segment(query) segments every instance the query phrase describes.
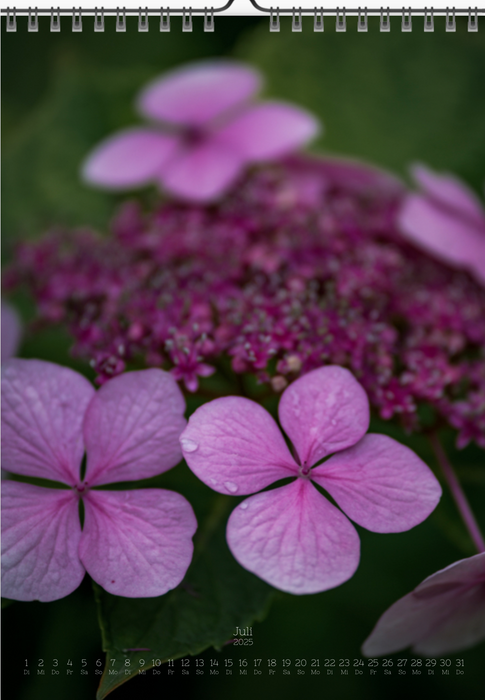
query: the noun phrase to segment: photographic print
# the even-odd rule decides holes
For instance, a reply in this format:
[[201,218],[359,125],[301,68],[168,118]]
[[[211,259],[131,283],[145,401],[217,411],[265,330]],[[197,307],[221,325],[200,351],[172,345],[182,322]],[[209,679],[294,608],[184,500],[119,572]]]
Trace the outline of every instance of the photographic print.
[[115,11],[2,13],[2,624],[4,694],[13,700],[117,700],[175,695],[199,700],[313,696],[338,698],[479,697],[484,682],[485,592],[485,25],[482,13],[291,13],[233,16]]

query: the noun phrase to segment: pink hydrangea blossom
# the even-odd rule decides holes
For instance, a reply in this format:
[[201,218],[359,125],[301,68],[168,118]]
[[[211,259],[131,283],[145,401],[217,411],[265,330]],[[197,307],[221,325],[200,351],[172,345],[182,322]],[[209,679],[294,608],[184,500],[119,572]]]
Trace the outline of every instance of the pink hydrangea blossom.
[[22,332],[22,325],[18,314],[13,306],[2,300],[1,307],[1,361],[4,362],[16,354],[20,343]]
[[[52,601],[67,595],[78,587],[87,571],[95,581],[112,594],[130,597],[148,597],[162,595],[180,583],[191,561],[196,520],[190,505],[181,494],[157,488],[119,491],[98,490],[94,488],[108,483],[148,478],[172,468],[182,458],[178,438],[185,425],[183,397],[175,381],[169,374],[157,369],[127,373],[112,380],[96,392],[90,383],[75,371],[45,361],[12,359],[2,365],[2,458],[5,469],[17,474],[60,482],[71,488],[48,488],[12,481],[2,484],[2,587],[4,596],[17,600]],[[84,504],[84,525],[80,527],[79,500]],[[84,450],[87,457],[85,476],[80,473]]]
[[428,577],[411,592],[396,602],[382,615],[373,631],[362,647],[363,654],[367,656],[376,656],[397,652],[411,645],[414,652],[428,656],[436,656],[460,651],[470,647],[485,639],[485,551],[472,557],[458,561]]
[[405,199],[398,220],[402,233],[421,248],[453,267],[467,269],[475,277],[478,282],[485,286],[485,211],[475,194],[462,182],[451,175],[439,175],[421,165],[416,165],[412,170],[414,179],[421,189],[422,193],[411,193]]
[[315,118],[301,108],[278,102],[251,103],[252,99],[261,87],[261,78],[254,69],[239,63],[210,61],[199,63],[174,70],[153,82],[142,91],[137,102],[138,112],[153,123],[149,126],[127,129],[102,142],[88,158],[83,167],[84,178],[91,183],[112,189],[128,189],[154,181],[172,195],[191,201],[206,202],[218,198],[235,180],[246,165],[278,158],[304,145],[317,134],[319,127]]
[[[310,372],[293,383],[283,392],[279,405],[279,420],[294,449],[291,453],[274,419],[258,404],[243,397],[223,397],[201,406],[192,416],[180,439],[184,456],[191,470],[211,488],[224,494],[241,495],[252,494],[284,478],[297,477],[288,484],[258,493],[239,504],[230,516],[227,527],[227,541],[233,554],[240,564],[277,588],[296,594],[314,593],[338,586],[352,576],[359,564],[360,546],[358,534],[344,513],[361,526],[376,532],[400,532],[413,527],[425,519],[438,503],[442,490],[433,474],[414,452],[385,435],[365,434],[369,425],[369,405],[365,391],[349,371],[339,366],[326,366]],[[314,484],[325,489],[343,511],[336,507],[320,493]]]

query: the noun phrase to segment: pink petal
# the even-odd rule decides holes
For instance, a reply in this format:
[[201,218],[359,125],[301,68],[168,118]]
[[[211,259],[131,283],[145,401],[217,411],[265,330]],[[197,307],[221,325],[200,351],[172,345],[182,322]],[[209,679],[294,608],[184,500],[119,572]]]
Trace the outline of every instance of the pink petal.
[[81,532],[78,510],[78,498],[72,490],[58,490],[42,488],[28,484],[10,481],[2,483],[2,595],[11,599],[24,601],[37,600],[44,602],[53,601],[68,595],[80,585],[85,573],[77,553]]
[[192,509],[186,498],[177,493],[160,489],[141,489],[129,491],[89,491],[84,499],[85,509],[85,521],[79,549],[79,555],[88,572],[95,581],[111,594],[129,597],[152,597],[162,595],[179,584],[183,578],[191,561],[193,550],[192,536],[198,526]]
[[417,194],[411,194],[406,197],[398,217],[398,224],[402,233],[415,244],[439,259],[456,267],[466,266],[473,269],[476,265],[485,267],[485,223],[482,231],[473,223],[440,206],[436,205],[434,201]]
[[176,196],[189,201],[200,202],[209,202],[219,197],[232,185],[242,169],[242,160],[240,156],[212,138],[198,146],[188,148],[170,163],[170,167],[160,169],[159,178],[164,188]]
[[174,124],[189,126],[200,126],[245,102],[259,90],[261,81],[259,74],[256,70],[236,62],[224,62],[209,61],[196,63],[173,71],[154,81],[146,87],[138,98],[138,108],[141,114],[151,118]]
[[294,482],[276,489],[260,493],[244,501],[234,510],[229,519],[227,529],[227,540],[232,553],[242,566],[277,588],[295,594],[304,594],[320,592],[340,585],[351,577],[358,566],[360,553],[360,543],[357,533],[345,516],[322,496],[308,480],[299,478]]
[[385,435],[368,434],[354,446],[333,456],[321,465],[311,471],[311,478],[328,491],[339,506],[354,522],[374,532],[400,532],[412,528],[428,517],[438,503],[442,492],[439,483],[425,463],[410,449]]
[[186,424],[183,414],[185,410],[185,401],[177,383],[169,373],[154,368],[145,370],[126,373],[110,380],[96,393],[87,410],[83,427],[87,456],[86,480],[90,486],[114,482],[136,480],[152,477],[173,467],[182,459],[179,437]]
[[369,406],[367,396],[363,388],[349,371],[339,366],[325,366],[306,374],[298,379],[285,390],[279,403],[279,417],[281,425],[295,447],[303,466],[311,466],[330,453],[341,450],[359,441],[368,429],[369,423]]
[[82,167],[82,176],[87,182],[107,188],[118,189],[124,189],[139,186],[155,180],[159,171],[174,155],[179,145],[178,139],[172,136],[168,136],[149,128],[135,128],[120,132],[107,139],[97,146],[84,163]]
[[298,468],[290,453],[279,428],[269,413],[257,403],[243,397],[223,397],[210,402],[198,408],[190,418],[188,425],[180,437],[180,441],[184,457],[191,470],[205,483],[213,489],[221,493],[237,495],[253,493],[282,478],[298,475]]
[[79,481],[80,466],[84,451],[82,435],[82,425],[85,411],[95,391],[86,379],[73,370],[40,360],[9,359],[2,367],[2,453],[3,467],[8,471],[29,476],[61,481],[73,486]]
[[479,199],[473,191],[461,181],[457,178],[448,174],[437,174],[422,164],[415,164],[411,170],[413,178],[427,196],[443,207],[448,210],[453,209],[457,215],[461,214],[465,217],[469,217],[474,221],[477,226],[485,226],[485,213]]
[[485,638],[485,552],[468,559],[459,561],[427,578],[414,591],[397,601],[382,615],[372,633],[364,643],[362,650],[364,655],[371,656],[392,653],[412,645],[415,653],[435,656],[455,652],[470,647]]
[[16,354],[20,343],[21,333],[21,324],[19,316],[15,309],[9,304],[2,301],[1,306],[1,361],[4,362]]
[[218,141],[225,144],[241,156],[247,162],[255,162],[278,158],[298,149],[310,141],[318,134],[320,127],[318,122],[310,113],[288,104],[268,102],[249,107],[237,115],[224,127],[217,134]]

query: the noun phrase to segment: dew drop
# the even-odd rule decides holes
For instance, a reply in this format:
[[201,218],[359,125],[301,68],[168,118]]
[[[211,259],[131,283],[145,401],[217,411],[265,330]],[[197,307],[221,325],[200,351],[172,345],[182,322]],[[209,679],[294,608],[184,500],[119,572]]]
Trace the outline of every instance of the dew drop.
[[224,482],[224,485],[229,492],[232,493],[236,493],[238,490],[238,486],[234,483],[229,481],[225,481],[227,482]]
[[243,501],[240,505],[240,508],[244,510],[246,510],[248,507],[248,505],[247,501]]
[[182,447],[184,451],[190,453],[195,452],[198,448],[199,447],[198,443],[197,443],[192,440],[188,438],[183,438],[180,442]]
[[217,481],[216,479],[212,478],[210,478],[210,483],[214,486],[216,486],[218,482]]

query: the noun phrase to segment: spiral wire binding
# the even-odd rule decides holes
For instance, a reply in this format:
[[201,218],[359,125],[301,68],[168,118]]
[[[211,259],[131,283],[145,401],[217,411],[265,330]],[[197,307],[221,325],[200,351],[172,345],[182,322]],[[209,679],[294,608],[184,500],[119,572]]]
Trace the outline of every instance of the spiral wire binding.
[[412,15],[411,10],[409,7],[408,12],[406,17],[406,12],[404,9],[402,13],[401,31],[404,32],[411,32],[412,30]]
[[324,30],[324,26],[323,9],[319,9],[321,10],[315,10],[314,17],[314,32],[323,32]]
[[97,8],[96,10],[95,8],[94,27],[94,31],[97,32],[104,32],[105,27],[104,26],[104,10],[102,9],[98,12]]
[[367,32],[368,30],[367,10],[364,9],[362,12],[359,8],[358,21],[357,28],[358,32]]
[[272,32],[279,32],[280,30],[280,26],[279,11],[273,12],[273,10],[271,10],[270,17],[270,22],[269,31]]
[[427,32],[434,32],[434,23],[433,10],[427,11],[429,10],[425,9],[424,14],[424,31]]
[[185,32],[192,32],[193,27],[192,24],[192,12],[189,8],[188,12],[184,7],[183,16],[182,31]]
[[[292,32],[302,32],[302,15],[314,13],[314,32],[324,32],[324,26],[324,9],[305,10],[293,7],[293,11],[262,7],[256,0],[249,0],[255,9],[268,15],[270,32],[280,32],[280,14],[292,14]],[[187,9],[179,10],[171,10],[172,14],[182,14],[182,32],[193,32],[192,14],[204,14],[204,32],[215,32],[214,13],[220,13],[232,6],[234,0],[227,0],[223,7],[200,10]],[[7,8],[0,13],[6,16],[5,28],[7,32],[17,32],[17,14],[27,14],[28,18],[27,26],[28,32],[39,32],[38,14],[46,14],[46,11],[35,8],[26,11]],[[105,14],[116,14],[116,32],[126,32],[126,8],[114,10],[94,9],[94,32],[104,32],[105,26],[104,20]],[[446,8],[446,13],[439,9],[438,14],[445,14],[445,32],[456,32],[456,13],[463,16],[467,11]],[[357,14],[357,32],[368,32],[368,14],[377,14],[378,11],[358,8],[358,14],[351,10],[349,14]],[[325,10],[326,13],[335,16],[335,32],[346,32],[346,8],[338,8],[334,10]],[[399,11],[381,8],[379,15],[380,19],[379,26],[381,32],[391,32],[391,14],[395,15]],[[478,17],[485,14],[483,10],[469,8],[467,12],[468,16],[467,28],[468,32],[478,32]],[[50,32],[61,32],[61,16],[68,12],[52,8],[50,12]],[[83,28],[82,15],[90,12],[75,8],[69,11],[72,15],[72,32],[81,32]],[[138,32],[149,32],[149,16],[155,12],[139,8],[138,13]],[[434,32],[434,10],[425,8],[424,12],[417,10],[417,14],[424,14],[424,32]],[[401,32],[411,32],[413,9],[402,9]],[[160,13],[160,32],[170,32],[170,10],[161,8]],[[129,9],[127,14],[134,14]]]
[[116,32],[126,32],[126,14],[124,9],[120,11],[118,8],[116,18]]
[[390,32],[391,27],[390,26],[390,22],[389,7],[386,12],[382,9],[381,8],[380,23],[380,32]]
[[53,8],[51,11],[50,32],[60,32],[61,28],[60,23],[60,9],[58,8],[56,12]]
[[166,12],[166,18],[165,15],[165,11],[163,10],[161,11],[160,20],[160,32],[170,32],[170,15],[168,9]]
[[37,8],[33,11],[29,9],[28,22],[28,31],[31,32],[38,32],[38,13]]
[[214,21],[214,14],[212,10],[209,12],[206,7],[204,18],[204,32],[214,32],[215,28]]
[[340,11],[337,7],[336,16],[336,32],[346,32],[346,20],[345,9],[344,9]]
[[76,12],[77,11],[73,10],[72,23],[72,31],[75,32],[82,32],[82,19],[81,8],[79,8],[78,15],[78,17],[76,17]]
[[471,10],[469,11],[468,22],[468,32],[477,32],[478,30],[478,18],[477,9],[476,7],[473,15]]

